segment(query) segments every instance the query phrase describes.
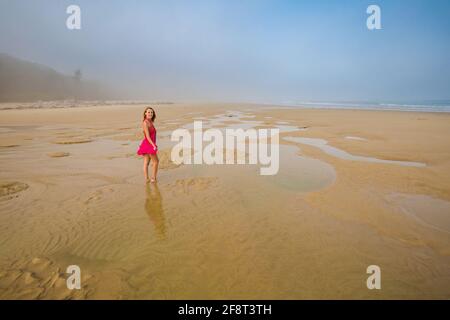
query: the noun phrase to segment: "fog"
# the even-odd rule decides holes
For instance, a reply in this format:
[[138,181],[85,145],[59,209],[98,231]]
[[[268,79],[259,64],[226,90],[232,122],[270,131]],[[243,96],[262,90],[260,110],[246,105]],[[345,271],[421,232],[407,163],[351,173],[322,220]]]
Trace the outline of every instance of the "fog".
[[[352,1],[130,1],[91,0],[53,1],[0,0],[0,52],[22,59],[48,66],[70,76],[78,69],[82,69],[83,79],[96,82],[110,89],[115,98],[178,101],[222,101],[277,102],[321,100],[385,100],[448,99],[450,90],[450,63],[448,57],[450,42],[450,1],[424,1],[375,1],[381,8],[382,30],[368,30],[366,9],[373,1],[356,0]],[[66,26],[66,7],[76,3],[81,9],[81,30],[69,30]]]

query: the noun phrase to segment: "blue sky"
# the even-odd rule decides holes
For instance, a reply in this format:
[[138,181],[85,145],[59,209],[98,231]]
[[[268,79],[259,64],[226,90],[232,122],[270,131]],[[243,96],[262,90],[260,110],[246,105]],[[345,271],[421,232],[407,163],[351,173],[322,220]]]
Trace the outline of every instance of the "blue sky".
[[[69,74],[78,67],[83,70],[84,77],[103,82],[118,88],[126,98],[181,100],[248,101],[262,102],[356,100],[408,101],[438,99],[450,99],[450,0],[389,0],[267,1],[261,0],[245,1],[146,1],[92,0],[50,1],[0,0],[0,52],[47,65]],[[72,32],[66,28],[66,6],[77,3],[81,8],[82,30]],[[380,5],[382,30],[369,31],[366,26],[366,8],[371,4]]]

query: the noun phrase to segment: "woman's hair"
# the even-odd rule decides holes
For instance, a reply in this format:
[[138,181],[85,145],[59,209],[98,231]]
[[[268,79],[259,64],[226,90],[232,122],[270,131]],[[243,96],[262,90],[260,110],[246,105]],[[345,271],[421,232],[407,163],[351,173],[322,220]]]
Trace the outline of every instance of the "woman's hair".
[[151,119],[151,120],[153,123],[156,117],[156,113],[152,107],[146,107],[143,113],[143,122],[146,118],[146,113],[148,109],[149,111],[149,109],[153,111],[153,115]]

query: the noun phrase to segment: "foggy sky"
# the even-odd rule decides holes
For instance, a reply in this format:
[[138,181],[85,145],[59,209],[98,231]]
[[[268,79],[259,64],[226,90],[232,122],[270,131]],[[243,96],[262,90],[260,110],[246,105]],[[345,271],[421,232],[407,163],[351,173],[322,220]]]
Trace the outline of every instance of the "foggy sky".
[[[117,89],[124,98],[181,101],[203,100],[220,101],[277,102],[319,100],[411,100],[450,99],[450,0],[332,1],[260,1],[180,1],[56,0],[52,1],[0,0],[0,52],[49,66],[63,73],[70,74],[80,67],[85,78],[102,82]],[[366,8],[371,4],[378,4],[381,8],[382,30],[369,31],[366,26]],[[71,3],[81,6],[81,30],[67,30],[66,25],[66,9]]]

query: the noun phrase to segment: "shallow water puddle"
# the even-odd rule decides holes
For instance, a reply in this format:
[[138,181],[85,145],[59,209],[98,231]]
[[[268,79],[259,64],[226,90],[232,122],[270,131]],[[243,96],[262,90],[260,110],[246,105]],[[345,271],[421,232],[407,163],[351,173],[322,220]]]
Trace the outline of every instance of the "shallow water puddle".
[[215,176],[230,182],[229,188],[235,188],[236,182],[250,181],[262,187],[269,186],[281,192],[288,190],[296,192],[309,192],[321,189],[333,183],[336,177],[334,169],[331,165],[319,160],[305,157],[298,155],[298,148],[294,146],[283,145],[279,145],[280,150],[279,169],[278,174],[265,176],[260,175],[260,168],[268,165],[254,164],[248,164],[248,155],[246,160],[247,164],[238,164],[208,165],[204,164],[198,165],[184,165],[178,170],[190,172],[191,176]]
[[450,202],[432,197],[427,195],[422,195],[394,193],[385,197],[389,204],[399,207],[401,211],[413,218],[423,225],[443,232],[450,233]]
[[405,166],[416,167],[425,167],[426,164],[418,162],[401,161],[391,160],[378,159],[373,157],[367,157],[363,156],[353,155],[345,151],[329,145],[327,141],[323,139],[314,138],[294,137],[284,137],[283,140],[299,143],[316,147],[320,149],[326,153],[335,157],[346,160],[360,161],[389,164],[393,164]]
[[345,138],[349,140],[365,141],[367,141],[367,139],[359,137],[353,136],[346,136]]
[[[308,129],[305,127],[300,127],[288,124],[288,122],[282,121],[269,126],[265,125],[263,121],[251,120],[246,120],[244,119],[257,117],[255,115],[247,114],[240,112],[231,112],[226,114],[220,114],[209,118],[195,119],[193,120],[203,120],[202,125],[204,129],[215,128],[217,127],[221,129],[241,129],[245,130],[258,127],[271,128],[276,128],[280,130],[280,133],[300,131],[304,131]],[[181,126],[185,129],[193,130],[194,126],[193,122]],[[229,123],[231,122],[238,122],[236,123]]]
[[[237,164],[237,157],[233,164],[212,165],[202,164],[183,165],[179,170],[184,171],[191,171],[191,174],[210,175],[226,178],[231,177],[240,181],[243,179],[255,181],[255,182],[272,184],[278,188],[294,190],[304,192],[316,190],[320,189],[334,182],[335,178],[335,172],[332,166],[320,160],[304,157],[298,154],[299,148],[294,146],[279,144],[279,168],[278,173],[272,176],[261,176],[259,169],[269,165],[253,164],[249,164],[249,147],[247,144],[245,159],[245,164]],[[177,143],[170,140],[169,136],[165,135],[158,140],[159,150],[168,150]],[[219,128],[225,138],[225,132],[230,126]],[[252,140],[248,140],[249,144],[257,143],[257,141]],[[226,150],[222,151],[224,162]],[[209,143],[203,142],[203,149]],[[241,124],[232,124],[233,128],[240,125]],[[195,152],[204,152],[202,150]]]
[[335,181],[336,176],[334,168],[330,165],[322,161],[315,159],[305,157],[298,155],[298,148],[285,145],[280,145],[280,166],[278,174],[271,176],[263,177],[268,181],[276,185],[277,187],[294,191],[307,192],[318,190],[323,188],[331,184]]
[[[224,127],[232,129],[242,128],[243,129],[247,129],[255,127],[258,125],[262,124],[262,121],[243,120],[243,119],[256,117],[255,116],[236,111],[225,114],[219,114],[208,118],[202,117],[201,119],[197,118],[192,120],[202,120],[202,127],[205,129],[219,127]],[[180,127],[189,130],[194,130],[194,121],[191,122]],[[240,122],[238,123],[230,123],[228,122]]]

